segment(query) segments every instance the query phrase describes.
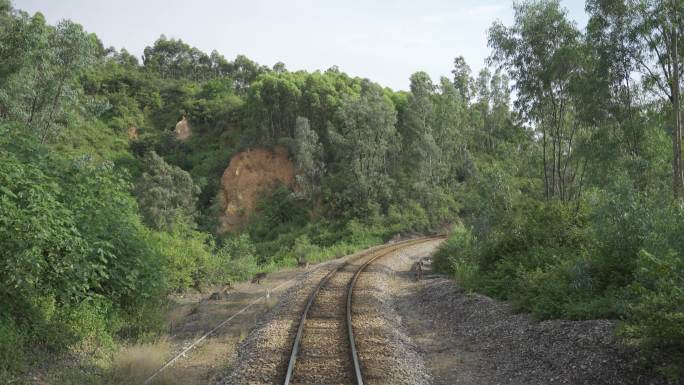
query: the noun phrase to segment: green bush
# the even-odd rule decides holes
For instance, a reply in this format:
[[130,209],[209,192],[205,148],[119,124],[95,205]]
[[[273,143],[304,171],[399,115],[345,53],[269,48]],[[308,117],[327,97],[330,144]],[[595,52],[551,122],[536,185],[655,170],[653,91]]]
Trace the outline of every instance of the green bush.
[[26,339],[22,331],[11,318],[2,317],[0,320],[0,378],[5,378],[9,377],[11,372],[15,372],[23,367],[25,363],[25,358],[23,352]]
[[300,263],[307,263],[311,259],[312,255],[316,253],[320,253],[320,248],[316,245],[312,245],[309,239],[308,235],[305,234],[298,237],[295,241],[293,252],[299,264]]
[[654,362],[656,369],[675,383],[681,379],[684,372],[683,362],[684,354],[684,261],[682,254],[672,251],[666,254],[656,255],[642,250],[637,258],[635,282],[630,285],[627,317],[620,331],[621,336],[637,340],[642,347],[646,348],[646,352],[660,351],[656,356],[665,357]]
[[252,277],[258,270],[256,252],[256,248],[247,234],[241,234],[226,239],[221,247],[212,258],[210,265],[214,282],[232,282],[246,280]]
[[[104,347],[111,344],[113,334],[119,331],[127,316],[148,303],[156,303],[165,289],[157,255],[150,246],[147,231],[140,221],[127,176],[109,162],[97,162],[87,157],[72,159],[61,158],[31,142],[15,142],[10,146],[0,143],[0,219],[0,244],[5,252],[0,260],[0,312],[5,335],[20,335],[24,344],[57,351],[82,343]],[[8,333],[11,328],[18,333]]]
[[436,271],[447,273],[453,273],[461,284],[468,288],[473,288],[473,280],[475,276],[477,267],[474,257],[476,256],[474,248],[472,233],[464,227],[459,225],[452,232],[447,240],[439,246],[434,255],[433,260],[433,265]]
[[155,253],[159,256],[161,263],[159,267],[163,273],[163,282],[167,288],[178,291],[192,287],[199,290],[209,281],[210,271],[210,262],[212,258],[213,240],[208,234],[197,231],[189,227],[185,222],[181,220],[171,227],[170,232],[162,231],[150,232],[149,241]]
[[416,201],[410,201],[405,204],[400,206],[396,205],[389,205],[388,212],[385,220],[388,231],[386,232],[396,234],[410,232],[417,232],[426,231],[430,226],[430,221],[426,211]]

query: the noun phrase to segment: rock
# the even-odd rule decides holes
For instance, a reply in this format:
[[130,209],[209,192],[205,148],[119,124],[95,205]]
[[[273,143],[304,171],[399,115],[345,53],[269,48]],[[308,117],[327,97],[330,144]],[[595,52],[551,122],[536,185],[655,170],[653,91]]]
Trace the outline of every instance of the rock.
[[191,128],[188,121],[186,116],[184,115],[181,120],[177,123],[175,127],[175,131],[176,139],[180,141],[184,141],[188,139],[191,135]]
[[134,141],[138,139],[139,135],[139,130],[138,128],[134,126],[130,126],[127,132],[129,142],[130,141]]

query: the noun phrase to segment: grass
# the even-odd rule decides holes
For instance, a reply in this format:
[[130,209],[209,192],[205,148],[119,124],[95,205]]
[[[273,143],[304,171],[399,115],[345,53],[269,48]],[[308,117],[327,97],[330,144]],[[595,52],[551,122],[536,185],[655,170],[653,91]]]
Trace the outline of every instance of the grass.
[[[108,377],[109,379],[108,383],[121,384],[139,384],[144,381],[166,362],[170,348],[170,344],[167,339],[163,337],[153,343],[139,344],[125,346],[114,355]],[[161,373],[159,381],[155,381],[155,384],[168,383],[168,379]]]

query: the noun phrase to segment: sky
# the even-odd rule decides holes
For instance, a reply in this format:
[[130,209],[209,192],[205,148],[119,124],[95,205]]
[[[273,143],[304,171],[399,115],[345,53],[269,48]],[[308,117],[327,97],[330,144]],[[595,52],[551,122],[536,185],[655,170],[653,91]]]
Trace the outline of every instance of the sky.
[[[454,57],[463,55],[475,73],[482,68],[489,53],[486,31],[496,19],[509,26],[513,20],[512,0],[378,0],[374,1],[344,0],[251,0],[247,1],[221,0],[13,0],[14,7],[32,13],[40,11],[52,25],[63,19],[70,19],[83,25],[87,31],[96,33],[106,47],[124,48],[140,58],[144,48],[152,44],[163,33],[169,38],[177,38],[208,53],[215,49],[231,61],[240,53],[259,63],[271,66],[280,61],[285,63],[288,70],[324,70],[336,65],[347,74],[367,78],[394,89],[408,89],[410,74],[424,70],[436,81],[442,76],[450,76]],[[570,16],[581,29],[586,25],[587,17],[584,11],[584,0],[562,0],[562,5],[568,9]]]

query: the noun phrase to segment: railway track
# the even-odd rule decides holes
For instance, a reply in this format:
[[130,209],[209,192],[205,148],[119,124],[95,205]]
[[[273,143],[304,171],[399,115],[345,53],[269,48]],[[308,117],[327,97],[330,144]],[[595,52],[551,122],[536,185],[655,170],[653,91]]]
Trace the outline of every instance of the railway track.
[[324,276],[310,295],[301,316],[293,343],[284,384],[288,385],[319,384],[364,384],[362,366],[359,359],[355,341],[352,320],[353,290],[359,276],[370,264],[382,257],[404,248],[433,240],[437,237],[431,237],[401,242],[365,253],[340,265]]

